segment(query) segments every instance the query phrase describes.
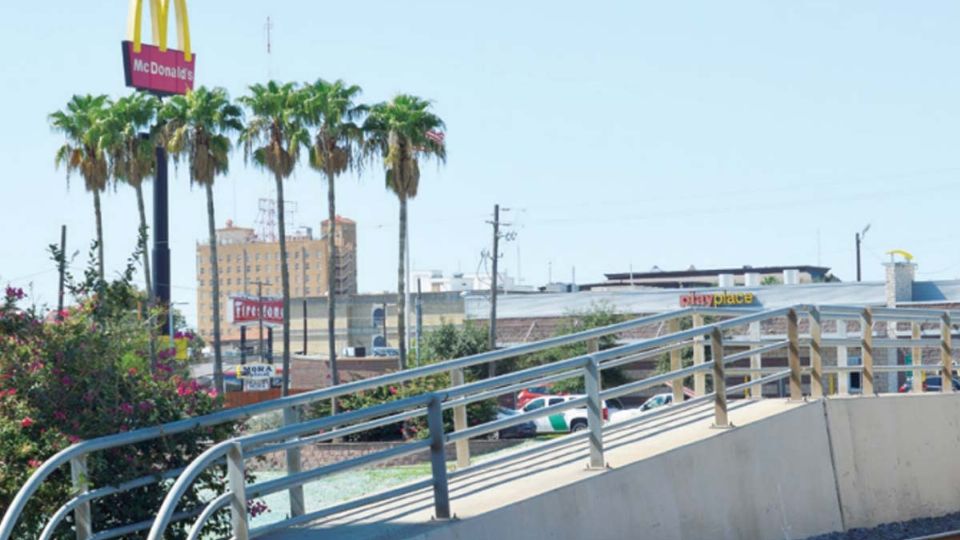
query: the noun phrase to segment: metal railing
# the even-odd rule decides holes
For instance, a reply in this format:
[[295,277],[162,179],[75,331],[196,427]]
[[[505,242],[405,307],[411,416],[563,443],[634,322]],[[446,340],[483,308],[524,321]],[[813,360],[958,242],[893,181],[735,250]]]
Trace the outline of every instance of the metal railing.
[[[0,523],[0,540],[10,539],[28,500],[55,470],[70,464],[75,495],[50,517],[39,537],[47,540],[72,512],[77,540],[112,538],[147,529],[151,540],[160,539],[171,523],[194,518],[188,538],[198,538],[205,524],[219,511],[229,508],[234,537],[241,540],[431,486],[435,518],[448,519],[451,515],[448,479],[481,466],[470,464],[468,439],[576,408],[586,408],[587,429],[565,439],[587,438],[590,468],[604,468],[604,429],[622,429],[625,424],[603,426],[603,401],[669,384],[678,403],[666,413],[713,402],[715,426],[729,427],[727,395],[749,390],[753,397],[764,384],[788,380],[791,400],[804,399],[802,377],[808,377],[810,397],[824,397],[824,375],[860,371],[865,395],[873,394],[875,372],[912,371],[917,381],[922,371],[937,370],[949,381],[952,373],[952,319],[960,315],[949,311],[800,305],[764,311],[724,308],[688,308],[513,347],[434,364],[181,421],[81,442],[59,452],[38,468],[19,491]],[[204,427],[239,421],[276,409],[284,412],[283,427],[233,438],[212,445],[186,467],[94,489],[86,485],[86,460],[90,454]],[[302,485],[336,473],[421,452],[430,452],[431,479],[306,513]],[[302,471],[299,448],[425,416],[430,438],[405,443],[390,449]],[[466,421],[466,406],[525,388],[582,376],[586,394],[556,404],[468,428]],[[297,407],[365,390],[447,372],[451,374],[451,387],[322,418],[299,421]],[[89,516],[92,500],[175,479],[154,519],[96,532]],[[470,383],[464,383],[463,369],[577,343],[586,343],[584,354]],[[227,463],[227,491],[201,506],[178,512],[181,497],[193,488],[193,482],[208,468]],[[665,355],[669,356],[671,371],[611,388],[602,388],[603,370]],[[287,490],[292,514],[287,519],[252,530],[247,519],[247,500]],[[919,361],[921,347],[939,347],[941,359],[939,366],[873,366],[874,348],[911,348]],[[286,453],[287,476],[247,485],[244,480],[246,459],[282,451]],[[666,322],[669,333],[598,351],[599,339]],[[823,366],[823,348],[859,347],[862,363],[856,366]],[[787,336],[745,338],[736,330],[783,318]],[[911,339],[873,338],[875,322],[910,323]],[[860,336],[823,337],[822,321],[833,320],[845,325],[852,320],[861,324]],[[786,351],[787,368],[772,369],[751,364],[750,368],[728,367],[735,363]],[[446,470],[445,445],[456,444],[458,468],[451,474]],[[701,390],[683,404],[682,383],[689,376]],[[922,338],[921,324],[939,323],[940,339]],[[454,430],[445,434],[442,411],[453,408]],[[681,351],[692,347],[694,365],[682,366]],[[727,378],[743,374],[752,379],[728,388]],[[801,366],[800,348],[809,348],[809,365]],[[636,424],[661,415],[663,411],[630,420]],[[690,317],[693,327],[680,331],[679,321]],[[807,333],[801,338],[799,329],[801,316],[807,321]],[[705,325],[704,315],[725,319]],[[712,392],[705,392],[707,375],[713,382]],[[944,393],[952,390],[952,384],[942,384]],[[710,359],[705,358],[709,341]]]

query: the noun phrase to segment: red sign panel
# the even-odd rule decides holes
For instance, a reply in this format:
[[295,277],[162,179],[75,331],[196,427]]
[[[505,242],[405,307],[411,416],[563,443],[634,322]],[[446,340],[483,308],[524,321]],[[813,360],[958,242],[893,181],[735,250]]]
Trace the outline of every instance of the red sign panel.
[[256,298],[240,297],[233,297],[233,302],[232,321],[234,324],[257,323],[260,321],[261,310],[262,312],[262,319],[265,324],[283,325],[283,304],[282,299],[263,299],[262,302]]
[[190,61],[186,61],[183,52],[169,48],[165,51],[161,51],[158,47],[143,43],[139,53],[135,52],[133,42],[123,40],[122,44],[126,86],[132,87],[162,95],[183,94],[194,88],[196,54],[192,54]]

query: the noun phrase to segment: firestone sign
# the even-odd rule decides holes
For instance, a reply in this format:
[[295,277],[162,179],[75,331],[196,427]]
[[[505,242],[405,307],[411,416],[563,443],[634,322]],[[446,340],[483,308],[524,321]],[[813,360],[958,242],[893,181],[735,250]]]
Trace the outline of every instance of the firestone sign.
[[[130,0],[127,39],[122,42],[122,48],[126,85],[135,88],[161,95],[184,94],[193,89],[195,77],[195,56],[191,51],[188,19],[185,0],[149,0],[152,26],[153,39],[156,45],[142,43],[141,35],[143,0]],[[178,45],[180,50],[167,48],[169,10],[171,2],[175,4]]]
[[236,324],[259,323],[262,315],[262,320],[264,324],[276,325],[282,325],[283,321],[283,304],[282,299],[268,298],[263,299],[246,297],[232,297],[233,304],[232,315],[232,322]]

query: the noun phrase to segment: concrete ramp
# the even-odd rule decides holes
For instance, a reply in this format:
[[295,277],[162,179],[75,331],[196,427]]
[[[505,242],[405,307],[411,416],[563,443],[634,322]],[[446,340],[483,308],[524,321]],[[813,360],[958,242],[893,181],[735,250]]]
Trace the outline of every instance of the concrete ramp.
[[605,436],[609,468],[597,471],[586,470],[587,454],[582,440],[487,470],[464,475],[451,482],[451,507],[458,518],[445,522],[432,521],[432,494],[427,490],[339,515],[309,526],[272,534],[269,539],[420,539],[427,540],[535,538],[570,539],[800,539],[820,534],[954,512],[960,505],[960,395],[891,395],[887,396],[793,403],[782,400],[733,402],[729,416],[736,427],[722,430],[711,427],[713,408],[692,409],[642,426],[618,430]]

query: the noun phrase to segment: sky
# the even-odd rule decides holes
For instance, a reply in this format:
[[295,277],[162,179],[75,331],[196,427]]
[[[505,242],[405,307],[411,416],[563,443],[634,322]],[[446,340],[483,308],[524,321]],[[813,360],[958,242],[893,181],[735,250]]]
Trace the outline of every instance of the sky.
[[[864,280],[881,279],[887,250],[904,249],[916,255],[919,280],[960,278],[960,257],[954,233],[960,179],[960,93],[958,3],[875,1],[716,2],[556,1],[358,1],[354,2],[209,0],[187,2],[199,84],[224,87],[236,98],[255,82],[341,79],[363,87],[362,101],[375,104],[402,92],[428,98],[447,125],[448,163],[423,165],[420,194],[409,206],[412,268],[482,273],[481,251],[490,248],[492,207],[498,202],[517,239],[501,245],[506,272],[532,286],[554,281],[598,282],[609,272],[761,265],[825,265],[844,281],[855,280],[854,234],[870,223],[863,247]],[[46,250],[66,224],[73,271],[81,272],[94,231],[93,203],[78,176],[68,181],[52,159],[63,138],[50,129],[47,117],[78,93],[126,94],[119,43],[125,36],[127,2],[26,2],[0,21],[0,87],[2,187],[0,281],[28,289],[37,304],[56,303],[56,270]],[[375,165],[337,181],[338,213],[358,222],[359,291],[378,292],[396,288],[398,203],[384,187],[382,168]],[[191,186],[185,169],[171,168],[171,233],[173,298],[192,321],[196,300],[195,245],[206,238],[204,191]],[[258,199],[275,197],[271,176],[244,163],[242,152],[234,152],[229,175],[216,180],[216,221],[253,225]],[[137,220],[133,189],[121,185],[104,196],[106,271],[115,276],[135,248]],[[285,187],[287,199],[298,202],[292,225],[318,226],[326,214],[324,180],[302,165]],[[271,20],[271,53],[267,55],[266,20]]]

